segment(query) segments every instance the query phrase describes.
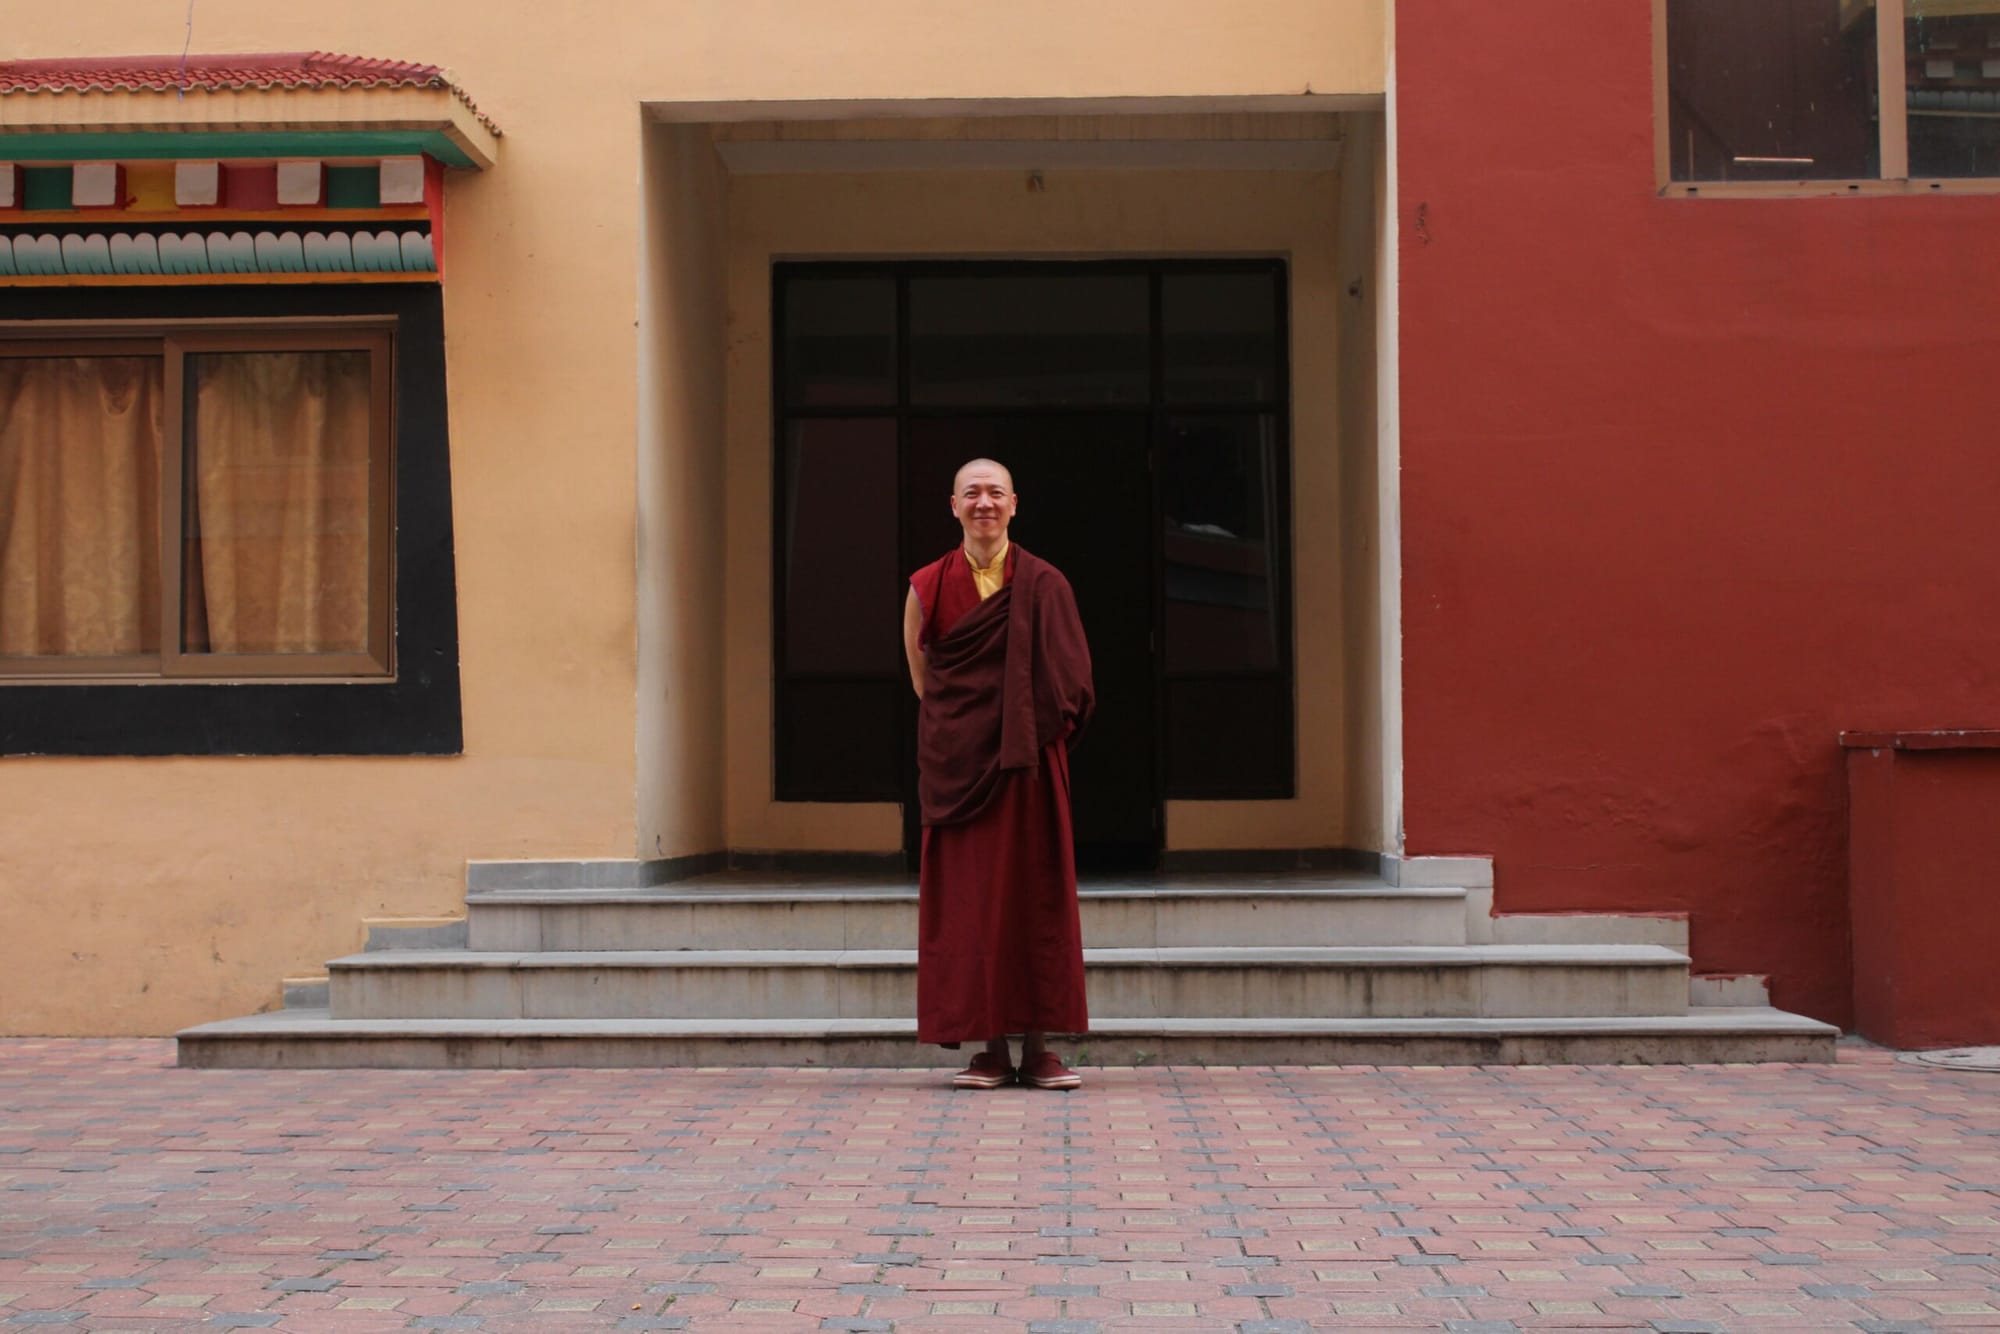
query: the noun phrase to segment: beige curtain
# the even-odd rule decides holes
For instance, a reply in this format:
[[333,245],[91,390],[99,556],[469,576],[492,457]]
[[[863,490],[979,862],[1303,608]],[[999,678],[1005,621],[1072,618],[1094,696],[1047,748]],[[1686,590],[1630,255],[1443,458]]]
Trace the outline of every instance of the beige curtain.
[[245,653],[366,652],[368,645],[370,354],[358,351],[207,353],[191,356],[194,408],[187,448],[193,491],[187,528],[183,642],[186,652]]
[[76,657],[151,654],[159,649],[159,488],[164,366],[158,357],[83,357],[0,357],[0,656]]

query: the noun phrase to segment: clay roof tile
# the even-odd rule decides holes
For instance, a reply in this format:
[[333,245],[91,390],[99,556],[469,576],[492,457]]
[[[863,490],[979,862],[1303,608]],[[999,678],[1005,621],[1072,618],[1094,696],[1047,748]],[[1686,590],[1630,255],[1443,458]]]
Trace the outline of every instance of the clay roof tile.
[[0,61],[0,95],[28,92],[220,91],[254,89],[316,89],[409,87],[449,89],[493,134],[500,132],[440,66],[324,52],[289,52],[222,55],[149,55]]

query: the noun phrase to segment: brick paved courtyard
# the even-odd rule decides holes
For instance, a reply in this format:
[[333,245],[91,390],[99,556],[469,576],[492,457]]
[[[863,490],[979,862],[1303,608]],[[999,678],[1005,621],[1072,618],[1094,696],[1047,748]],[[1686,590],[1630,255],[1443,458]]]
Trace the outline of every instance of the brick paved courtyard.
[[1677,1068],[1207,1068],[1091,1070],[1083,1093],[952,1093],[933,1071],[246,1072],[178,1070],[168,1041],[0,1041],[0,1326],[61,1325],[90,1330],[220,1327],[328,1330],[615,1328],[715,1330],[1208,1330],[1609,1328],[1671,1331],[2000,1328],[2000,1076],[1919,1068],[1867,1047],[1844,1048],[1839,1065]]

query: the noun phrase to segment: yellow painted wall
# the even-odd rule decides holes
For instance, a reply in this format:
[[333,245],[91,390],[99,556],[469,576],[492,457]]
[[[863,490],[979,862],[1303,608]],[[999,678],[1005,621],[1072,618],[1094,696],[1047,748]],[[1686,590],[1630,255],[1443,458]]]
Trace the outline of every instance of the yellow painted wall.
[[[677,550],[668,530],[689,516],[665,472],[641,478],[641,444],[700,437],[701,395],[640,394],[643,378],[695,362],[686,353],[639,345],[643,216],[642,104],[754,119],[766,103],[894,104],[907,99],[1379,97],[1383,87],[1382,0],[780,0],[593,1],[553,6],[539,0],[344,0],[337,5],[205,0],[194,9],[193,49],[205,52],[329,50],[443,63],[506,132],[496,169],[448,183],[446,316],[466,754],[453,760],[204,759],[138,760],[0,759],[0,889],[9,929],[0,940],[0,1033],[157,1033],[274,1004],[278,980],[359,946],[363,915],[448,913],[460,905],[467,858],[630,857],[709,851],[719,813],[693,777],[640,763],[639,749],[680,734],[697,756],[710,744],[672,702],[675,652],[696,663],[709,606],[675,617],[638,587],[642,509],[651,524],[644,551]],[[146,0],[95,0],[85,5],[12,5],[5,21],[8,56],[52,57],[177,52],[187,37],[185,8]],[[765,802],[738,808],[732,792],[727,829],[743,845],[782,846]],[[729,592],[757,573],[736,570],[743,487],[731,434]],[[662,645],[665,679],[640,678],[641,639]],[[796,841],[831,848],[848,826],[837,821]],[[743,700],[731,689],[731,755],[740,750]],[[1132,214],[1181,250],[1174,223]],[[732,620],[728,666],[744,666]],[[671,326],[654,303],[649,331]],[[716,483],[692,464],[696,490]],[[683,332],[701,316],[674,310]]]
[[757,849],[893,849],[900,846],[901,820],[895,805],[779,803],[772,800],[770,607],[771,501],[770,266],[775,257],[1250,255],[1289,258],[1292,302],[1295,657],[1298,685],[1299,790],[1293,801],[1168,802],[1169,849],[1336,846],[1348,843],[1343,545],[1333,538],[1342,507],[1340,326],[1344,281],[1338,260],[1339,178],[1337,172],[1046,171],[1043,190],[1030,192],[1020,171],[961,173],[804,174],[736,177],[730,183],[729,536],[728,699],[731,845]]

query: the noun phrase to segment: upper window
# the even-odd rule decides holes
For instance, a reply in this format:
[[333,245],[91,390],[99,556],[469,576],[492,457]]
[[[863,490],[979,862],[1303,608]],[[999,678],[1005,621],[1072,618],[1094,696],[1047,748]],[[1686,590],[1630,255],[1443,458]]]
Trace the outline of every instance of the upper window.
[[26,326],[0,330],[0,679],[49,681],[381,678],[392,675],[390,332],[351,324],[248,327],[192,324],[53,332]]
[[1665,70],[1661,152],[1666,179],[1674,183],[1906,180],[2000,177],[2000,0],[1660,0],[1664,11]]

